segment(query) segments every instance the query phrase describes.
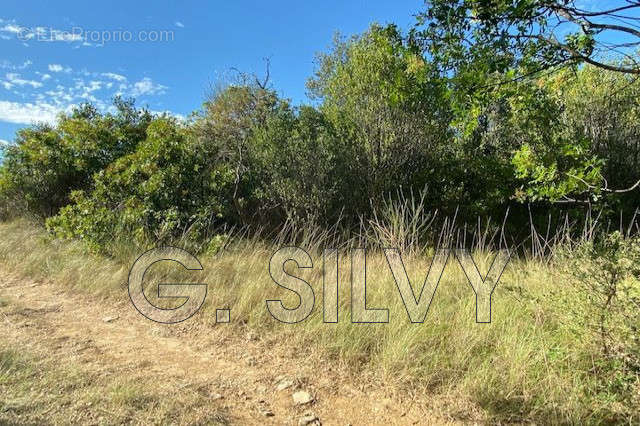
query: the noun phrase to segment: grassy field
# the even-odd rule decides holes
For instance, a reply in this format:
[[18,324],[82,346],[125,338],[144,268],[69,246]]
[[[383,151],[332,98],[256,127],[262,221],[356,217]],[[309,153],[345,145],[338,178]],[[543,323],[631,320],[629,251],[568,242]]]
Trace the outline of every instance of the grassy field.
[[[316,247],[307,247],[313,258],[314,268],[295,270],[296,274],[313,285],[316,296],[316,308],[306,321],[293,325],[280,323],[271,317],[265,306],[266,299],[282,299],[285,305],[296,306],[297,299],[275,285],[268,273],[269,259],[278,246],[255,240],[235,240],[217,255],[198,255],[205,270],[186,274],[164,266],[155,267],[150,283],[166,277],[208,283],[209,291],[205,307],[191,321],[213,325],[216,308],[231,307],[232,323],[226,327],[228,333],[267,337],[278,346],[309,347],[328,363],[345,363],[355,374],[380,378],[399,389],[425,393],[437,399],[461,401],[467,413],[482,413],[481,418],[490,421],[580,424],[585,423],[637,423],[640,419],[640,387],[637,373],[630,373],[603,355],[595,320],[593,301],[582,285],[559,260],[548,262],[512,258],[493,296],[492,324],[475,324],[475,296],[460,268],[454,261],[448,264],[424,324],[411,324],[383,255],[372,250],[367,261],[368,306],[389,308],[391,321],[387,324],[351,324],[350,319],[350,263],[347,253],[341,253],[339,273],[339,324],[324,324],[322,313],[322,259]],[[79,243],[53,240],[39,227],[23,221],[0,224],[0,268],[20,276],[50,281],[71,290],[110,299],[125,299],[129,267],[141,251],[124,245],[115,258],[92,254]],[[33,356],[27,348],[3,340],[0,350],[0,385],[30,377],[46,359]],[[417,253],[403,259],[414,288],[423,281],[431,260],[428,255]],[[126,384],[108,383],[113,401],[123,401],[125,406],[138,403],[137,389]],[[492,253],[475,253],[474,257],[483,275]],[[51,368],[52,377],[39,379],[63,386],[54,376],[61,373],[71,381],[75,376]],[[29,398],[29,391],[21,391],[19,383],[14,389],[13,398]],[[457,413],[448,413],[455,418],[464,418],[457,403]],[[77,385],[89,392],[92,386]],[[640,287],[640,283],[633,281],[630,286]],[[79,376],[78,383],[88,380]]]

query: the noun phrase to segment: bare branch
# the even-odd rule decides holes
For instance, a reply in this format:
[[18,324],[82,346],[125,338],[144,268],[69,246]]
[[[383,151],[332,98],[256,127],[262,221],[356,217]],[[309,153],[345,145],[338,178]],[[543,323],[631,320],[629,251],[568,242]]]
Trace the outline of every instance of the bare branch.
[[632,186],[626,189],[616,190],[609,189],[607,180],[603,178],[604,182],[605,182],[605,186],[600,188],[591,184],[590,184],[583,179],[577,176],[573,175],[569,173],[565,173],[566,175],[579,181],[585,185],[590,189],[597,190],[608,193],[627,193],[632,191],[640,187],[640,180],[638,181]]
[[261,82],[256,75],[255,77],[254,75],[256,83],[258,87],[264,90],[266,90],[268,86],[270,78],[270,58],[264,58],[264,59],[266,66],[266,74],[263,80]]
[[584,17],[594,17],[606,15],[611,15],[618,12],[631,9],[640,7],[640,3],[634,3],[629,5],[616,8],[604,11],[592,12],[588,12],[588,11],[575,8],[568,9]]
[[627,27],[619,25],[611,24],[602,24],[594,23],[584,20],[589,28],[599,29],[606,30],[610,30],[624,32],[640,37],[640,31]]
[[574,60],[575,59],[581,60],[597,67],[612,71],[630,74],[640,74],[640,67],[624,67],[598,61],[591,58],[554,39],[540,36],[534,36],[542,41],[549,43],[559,48],[572,55]]

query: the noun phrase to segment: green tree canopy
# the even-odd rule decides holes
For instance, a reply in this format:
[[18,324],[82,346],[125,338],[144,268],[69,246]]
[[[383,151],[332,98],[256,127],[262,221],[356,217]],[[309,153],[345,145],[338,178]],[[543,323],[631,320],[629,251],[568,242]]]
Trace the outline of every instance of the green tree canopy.
[[445,68],[470,71],[469,64],[477,71],[492,72],[502,72],[510,68],[517,69],[521,75],[536,72],[563,64],[586,63],[609,70],[640,75],[640,65],[633,50],[640,48],[640,32],[638,28],[640,0],[620,0],[598,5],[597,9],[586,9],[575,0],[429,0],[418,17],[418,25],[413,33],[413,38],[422,41],[428,50]]
[[19,213],[29,213],[41,217],[51,216],[70,201],[69,196],[73,190],[87,189],[91,186],[93,174],[103,169],[117,158],[135,150],[139,142],[146,137],[146,130],[153,117],[147,110],[136,109],[133,101],[115,98],[113,112],[102,114],[92,105],[87,104],[77,107],[68,115],[60,115],[57,126],[38,125],[18,131],[15,143],[5,150],[3,163],[0,169],[0,195],[4,202],[2,208]]
[[316,75],[309,81],[308,86],[315,98],[321,102],[319,109],[333,128],[344,156],[350,156],[348,176],[357,177],[358,181],[353,181],[351,197],[361,211],[366,210],[370,198],[379,200],[399,190],[412,188],[421,191],[427,183],[434,197],[448,186],[443,174],[444,160],[453,158],[450,143],[450,120],[449,95],[445,80],[441,78],[435,67],[422,56],[418,46],[408,43],[396,27],[373,25],[366,33],[348,40],[337,38],[330,53],[319,55]]

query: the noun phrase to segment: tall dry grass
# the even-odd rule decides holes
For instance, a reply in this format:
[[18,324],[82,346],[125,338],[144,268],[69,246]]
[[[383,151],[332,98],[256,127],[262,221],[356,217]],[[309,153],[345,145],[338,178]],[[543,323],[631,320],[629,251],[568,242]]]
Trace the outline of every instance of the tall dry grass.
[[[403,206],[387,205],[388,211],[379,214],[352,239],[337,238],[334,233],[317,229],[299,230],[290,227],[269,242],[265,237],[235,233],[225,238],[216,254],[203,253],[198,256],[204,267],[202,272],[184,272],[168,264],[155,266],[148,282],[185,279],[207,283],[210,290],[205,306],[194,320],[214,322],[216,308],[232,308],[231,332],[250,332],[293,347],[310,347],[326,355],[326,363],[345,362],[364,374],[378,374],[389,378],[394,383],[431,393],[436,397],[456,398],[484,411],[489,419],[497,421],[529,421],[547,423],[590,423],[639,421],[640,406],[630,406],[604,385],[594,370],[594,361],[598,356],[597,344],[579,311],[571,308],[588,302],[588,297],[556,263],[533,257],[516,257],[511,260],[492,297],[492,324],[476,324],[475,319],[475,296],[456,260],[449,260],[424,324],[411,324],[384,256],[379,250],[370,250],[367,261],[367,305],[372,308],[389,308],[389,324],[351,324],[350,265],[349,248],[361,246],[394,246],[403,248],[403,260],[415,292],[424,281],[435,247],[423,243],[425,235],[433,223],[433,218],[420,209],[420,201],[414,200]],[[81,242],[54,240],[39,227],[24,221],[0,224],[0,263],[3,269],[27,276],[55,281],[61,285],[111,298],[127,299],[127,274],[131,265],[144,248],[120,242],[111,249],[112,257],[89,253]],[[274,284],[268,272],[269,259],[278,248],[292,242],[310,253],[315,267],[290,271],[311,284],[316,296],[315,310],[308,319],[298,324],[283,324],[271,317],[265,306],[266,299],[281,299],[286,306],[295,307],[299,298]],[[339,246],[339,324],[323,324],[322,303],[322,248]],[[489,242],[500,242],[502,237],[488,226],[484,230],[480,225],[473,237],[474,258],[483,275],[494,256]],[[439,240],[454,239],[456,234],[449,221],[440,233]]]

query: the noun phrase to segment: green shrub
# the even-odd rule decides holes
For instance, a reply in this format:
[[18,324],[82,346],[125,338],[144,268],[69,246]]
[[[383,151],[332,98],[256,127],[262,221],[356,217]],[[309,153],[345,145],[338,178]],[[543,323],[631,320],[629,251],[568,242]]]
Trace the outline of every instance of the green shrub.
[[117,98],[114,102],[116,112],[104,114],[98,112],[96,108],[87,104],[74,109],[71,114],[61,116],[57,126],[38,125],[18,131],[15,144],[5,150],[3,163],[0,168],[0,200],[2,204],[0,216],[14,216],[26,213],[45,218],[56,214],[58,210],[69,203],[72,190],[85,190],[91,187],[93,174],[103,169],[116,159],[134,150],[140,141],[144,140],[147,128],[153,116],[147,111],[135,109],[133,101],[124,101]]
[[640,385],[640,238],[625,238],[619,231],[605,237],[582,243],[575,249],[564,254],[565,265],[575,278],[583,295],[584,306],[570,306],[569,309],[580,312],[585,327],[590,330],[595,344],[601,354],[594,365],[602,379],[603,390],[606,394],[621,396],[623,400],[636,397]]
[[82,238],[94,248],[103,248],[116,237],[130,238],[143,245],[146,241],[163,242],[186,235],[193,239],[203,238],[210,227],[225,218],[230,208],[233,174],[229,168],[212,165],[206,154],[199,150],[184,128],[173,120],[166,118],[154,120],[147,130],[147,139],[141,143],[135,152],[121,158],[104,170],[95,175],[93,192],[73,192],[73,204],[63,208],[58,216],[51,218],[47,221],[48,228],[61,237],[69,238],[76,237]]

